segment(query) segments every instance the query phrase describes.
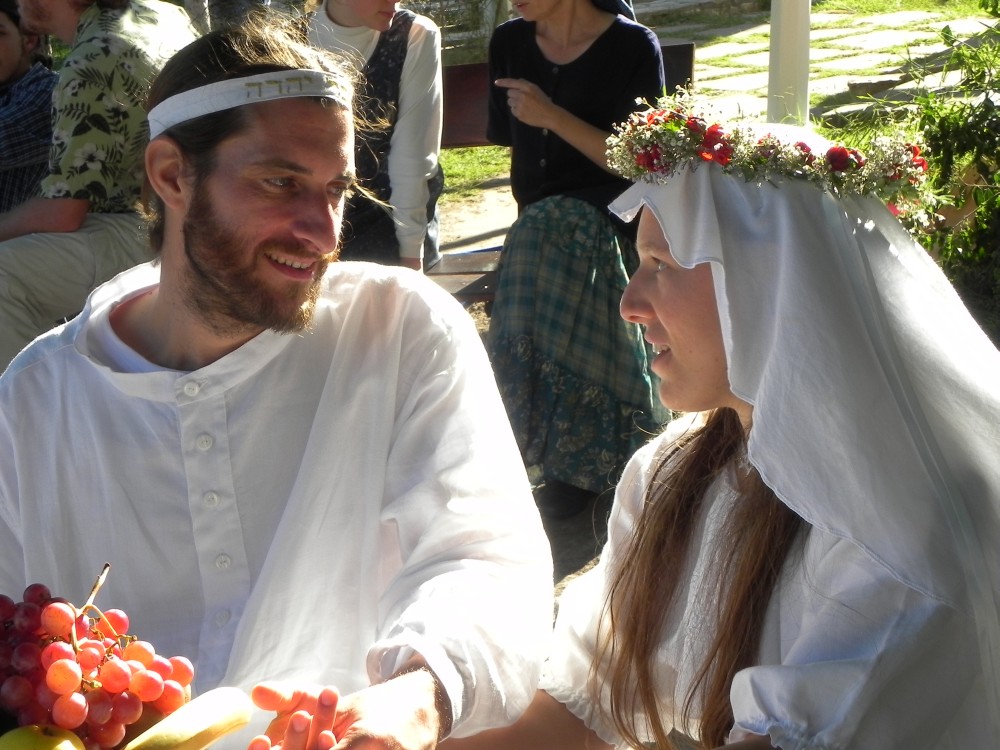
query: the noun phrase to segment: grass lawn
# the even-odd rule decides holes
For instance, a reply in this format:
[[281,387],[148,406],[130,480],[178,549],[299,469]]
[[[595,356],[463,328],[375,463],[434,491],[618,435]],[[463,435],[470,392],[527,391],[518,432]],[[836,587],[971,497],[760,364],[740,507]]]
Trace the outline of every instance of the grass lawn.
[[480,188],[492,180],[508,176],[510,163],[509,148],[497,146],[480,146],[481,147],[443,149],[440,155],[440,160],[445,173],[445,186],[441,201],[445,202],[466,197],[473,194]]

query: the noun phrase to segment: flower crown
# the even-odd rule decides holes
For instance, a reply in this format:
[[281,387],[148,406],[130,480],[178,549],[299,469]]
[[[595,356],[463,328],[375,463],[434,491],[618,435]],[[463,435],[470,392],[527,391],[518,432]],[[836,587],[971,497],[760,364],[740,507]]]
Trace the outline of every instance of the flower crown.
[[[702,162],[715,163],[727,173],[740,174],[748,181],[761,182],[783,176],[808,180],[837,196],[874,194],[887,201],[916,203],[928,199],[923,188],[927,181],[928,162],[921,154],[921,146],[914,141],[888,136],[875,136],[866,154],[840,143],[817,148],[801,140],[790,141],[786,135],[792,130],[787,126],[735,121],[728,125],[714,123],[695,105],[691,94],[681,91],[676,95],[660,99],[655,107],[633,114],[623,123],[616,125],[607,142],[608,165],[623,176],[636,181],[661,182],[684,168],[694,168]],[[802,138],[804,132],[797,128],[796,133]]]

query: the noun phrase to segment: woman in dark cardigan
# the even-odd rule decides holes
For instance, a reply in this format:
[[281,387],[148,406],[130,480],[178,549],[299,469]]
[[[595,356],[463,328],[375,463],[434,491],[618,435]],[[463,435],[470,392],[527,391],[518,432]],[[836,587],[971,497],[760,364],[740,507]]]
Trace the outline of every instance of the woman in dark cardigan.
[[536,483],[536,501],[544,515],[563,518],[583,509],[593,496],[613,487],[627,458],[663,424],[664,416],[648,374],[648,348],[637,326],[621,320],[617,305],[636,262],[634,231],[610,215],[606,206],[630,184],[607,169],[604,144],[612,126],[637,108],[636,98],[652,101],[662,93],[664,82],[660,45],[654,33],[611,8],[603,8],[588,0],[534,0],[513,6],[522,16],[497,27],[490,41],[491,94],[488,133],[490,141],[511,147],[511,182],[519,214],[504,243],[491,321],[490,356],[521,451]]

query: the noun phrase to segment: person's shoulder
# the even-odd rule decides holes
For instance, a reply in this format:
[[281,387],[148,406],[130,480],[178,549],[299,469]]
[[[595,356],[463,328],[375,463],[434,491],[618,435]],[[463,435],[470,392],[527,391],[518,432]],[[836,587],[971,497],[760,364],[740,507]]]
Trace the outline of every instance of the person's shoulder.
[[24,389],[53,387],[53,380],[58,378],[57,372],[62,370],[65,357],[75,352],[74,343],[79,323],[73,321],[49,330],[31,342],[14,358],[0,377],[0,389],[6,397],[17,397]]
[[481,340],[472,317],[452,296],[424,274],[407,268],[357,261],[342,261],[332,265],[326,274],[323,292],[317,308],[317,319],[341,333],[353,332],[354,337],[389,336],[406,343],[407,349],[444,350],[463,350],[472,345],[481,346]]
[[187,25],[191,24],[190,17],[185,9],[177,4],[160,0],[130,0],[128,7],[130,13],[136,17],[146,22],[155,24],[168,23],[176,25]]
[[609,29],[613,33],[620,36],[635,40],[640,43],[644,41],[655,46],[659,47],[659,40],[656,34],[653,30],[639,22],[629,19],[624,16],[619,15],[615,19]]
[[105,30],[110,19],[120,17],[123,11],[105,10],[94,4],[89,7],[81,14],[77,29],[76,34],[60,69],[60,74],[64,75],[68,67],[78,66],[96,53],[100,53],[102,39],[107,46],[106,34]]
[[158,67],[168,57],[197,38],[197,33],[186,10],[176,4],[159,0],[131,0],[121,9],[101,8],[95,4],[86,10],[82,16],[70,55],[91,62],[101,57],[117,60],[123,56],[158,57]]
[[21,80],[31,82],[37,85],[41,85],[54,86],[58,76],[57,72],[47,67],[42,62],[35,62],[24,75]]
[[532,25],[523,18],[515,18],[504,22],[497,26],[492,33],[492,39],[496,40],[516,38],[530,33],[532,29]]
[[103,8],[95,3],[87,8],[80,17],[76,35],[60,70],[64,72],[69,64],[75,67],[89,67],[100,64],[102,60],[113,60],[130,46],[122,33],[124,19],[134,15],[137,6],[134,1],[121,8]]
[[428,35],[440,36],[441,33],[440,28],[431,18],[420,14],[413,14],[415,15],[411,29],[411,35],[415,33],[420,33]]
[[52,92],[58,78],[58,73],[48,68],[40,62],[35,62],[21,78],[12,84],[11,91],[18,91],[20,95],[43,98]]
[[420,45],[438,50],[435,56],[440,57],[440,52],[442,36],[440,29],[433,20],[425,16],[415,14],[414,18],[408,33],[408,46]]
[[632,461],[645,470],[659,462],[660,457],[674,450],[705,425],[705,415],[701,413],[681,413],[675,415],[664,427],[660,433],[652,438],[633,455]]
[[678,449],[683,439],[699,429],[704,421],[701,414],[679,414],[667,424],[662,432],[654,436],[634,452],[625,465],[617,489],[617,503],[628,508],[628,513],[635,514],[641,506],[646,489],[654,481],[662,466],[668,468],[677,461],[679,454]]
[[444,290],[424,274],[403,267],[356,261],[341,261],[332,265],[326,274],[323,295],[324,299],[334,304],[339,304],[349,301],[351,305],[367,308],[380,307],[384,309],[401,310],[409,308],[412,312],[418,309],[425,309],[451,317],[460,313],[468,318],[464,309]]

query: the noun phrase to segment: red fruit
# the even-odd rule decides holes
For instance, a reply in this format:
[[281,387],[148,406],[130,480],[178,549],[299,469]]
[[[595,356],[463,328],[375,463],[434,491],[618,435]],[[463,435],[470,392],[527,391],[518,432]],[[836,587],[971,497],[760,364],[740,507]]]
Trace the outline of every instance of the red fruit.
[[40,614],[40,625],[50,635],[62,638],[69,639],[74,622],[77,616],[75,610],[71,605],[61,602],[51,602],[43,607]]
[[164,680],[172,678],[173,668],[172,661],[158,654],[154,655],[153,659],[149,666],[149,669],[159,674]]
[[74,729],[84,723],[87,717],[88,707],[86,700],[81,693],[75,692],[58,696],[51,711],[54,724],[65,729]]
[[21,599],[25,602],[41,605],[45,603],[52,598],[50,590],[46,585],[39,583],[33,583],[26,586]]
[[22,673],[26,673],[40,667],[40,663],[41,649],[37,643],[33,641],[26,641],[18,644],[13,650],[11,657],[11,667],[17,671]]
[[35,700],[47,710],[51,710],[58,695],[49,689],[43,680],[42,682],[35,684]]
[[111,609],[103,612],[103,616],[98,625],[99,629],[107,636],[120,636],[128,633],[129,623],[129,619],[125,612],[119,609]]
[[101,748],[113,748],[119,745],[125,737],[126,729],[125,725],[118,722],[109,722],[88,728],[88,739],[94,742],[95,745]]
[[127,644],[123,651],[123,655],[126,660],[134,660],[139,662],[145,667],[149,667],[155,655],[155,649],[148,641],[136,640]]
[[75,632],[77,639],[87,639],[91,637],[91,628],[90,619],[85,615],[80,615],[76,620],[74,626]]
[[100,668],[98,674],[98,679],[109,693],[114,694],[121,693],[127,690],[131,677],[131,670],[127,663],[117,658],[109,658]]
[[101,642],[90,640],[85,640],[78,645],[80,649],[76,655],[76,658],[84,672],[90,672],[98,668],[103,663],[105,656],[105,651]]
[[0,672],[4,672],[10,665],[12,655],[14,646],[7,642],[0,642]]
[[143,709],[142,702],[133,692],[125,691],[113,697],[113,708],[111,720],[126,725],[132,724],[139,719],[142,714]]
[[16,608],[16,604],[13,599],[5,595],[0,594],[0,623],[6,622],[12,619]]
[[47,686],[55,693],[59,695],[64,695],[75,692],[80,688],[82,679],[82,670],[76,660],[67,658],[55,661],[46,673],[45,680]]
[[17,714],[17,721],[19,726],[38,725],[42,725],[48,723],[49,719],[49,710],[33,699],[25,706],[20,709]]
[[152,702],[157,700],[162,695],[164,688],[164,680],[158,673],[151,670],[141,670],[133,672],[130,682],[129,690],[134,693],[144,702]]
[[175,656],[170,658],[173,669],[172,670],[171,679],[175,680],[182,686],[186,687],[192,683],[194,676],[194,668],[192,662],[184,656]]
[[34,634],[41,628],[41,608],[38,604],[26,601],[22,601],[16,605],[16,610],[12,619],[14,628],[17,631],[24,634]]
[[104,724],[111,720],[113,705],[112,697],[108,692],[101,688],[96,688],[88,691],[85,695],[88,705],[88,714],[87,721],[88,725],[92,727]]
[[175,681],[169,679],[164,682],[163,691],[160,697],[153,702],[153,706],[163,714],[168,715],[180,708],[186,701],[186,696],[184,688]]
[[11,713],[15,713],[19,709],[24,707],[34,700],[34,688],[28,679],[20,675],[11,675],[5,679],[0,687],[0,704]]
[[54,662],[63,659],[72,659],[76,658],[72,646],[68,643],[64,641],[53,641],[43,648],[40,655],[40,665],[44,670],[48,670]]

